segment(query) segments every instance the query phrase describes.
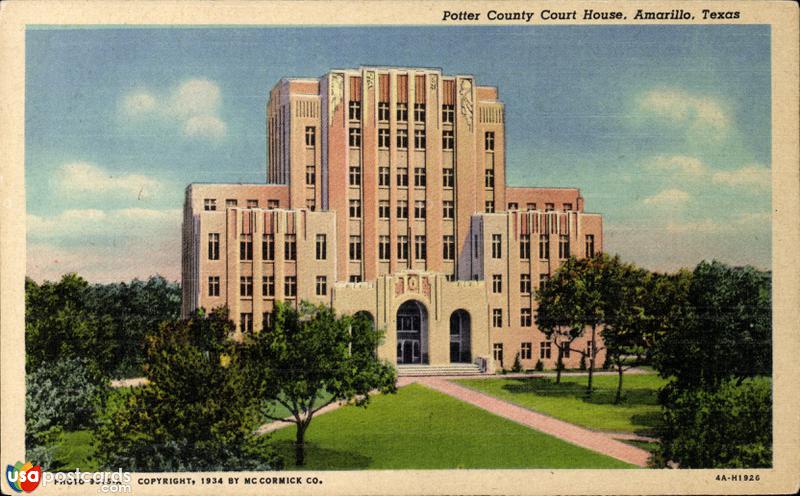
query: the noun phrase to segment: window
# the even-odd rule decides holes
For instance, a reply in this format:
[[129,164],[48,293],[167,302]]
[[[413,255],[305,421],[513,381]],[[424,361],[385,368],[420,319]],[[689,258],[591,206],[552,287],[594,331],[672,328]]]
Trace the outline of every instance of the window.
[[219,249],[220,239],[220,233],[209,233],[208,238],[208,256],[209,260],[218,260],[220,251]]
[[415,149],[421,150],[426,148],[426,133],[424,129],[415,129],[414,134],[414,145]]
[[480,249],[480,240],[478,235],[476,234],[473,238],[473,248],[474,256],[477,257],[479,253]]
[[550,359],[551,357],[551,344],[549,341],[545,341],[540,343],[540,359]]
[[310,166],[306,166],[306,174],[305,178],[307,186],[308,185],[314,185],[316,176],[315,171],[315,166],[313,165],[308,165]]
[[361,128],[349,128],[349,147],[357,148],[361,146]]
[[251,261],[253,257],[253,250],[252,235],[242,235],[242,239],[240,241],[240,260],[245,261]]
[[568,235],[559,235],[559,259],[565,259],[569,258],[570,254],[570,244]]
[[348,108],[348,116],[350,121],[356,121],[361,119],[361,102],[357,101],[350,101]]
[[390,186],[390,167],[379,167],[378,172],[378,178],[379,186],[386,187]]
[[396,108],[397,122],[407,122],[408,118],[408,108],[407,103],[397,103]]
[[570,203],[563,203],[563,211],[571,211],[572,209],[572,204]]
[[521,345],[520,358],[523,359],[530,360],[532,357],[532,343],[530,342],[522,342]]
[[305,130],[305,142],[306,146],[310,147],[315,146],[315,138],[316,134],[315,131],[315,127],[306,127]]
[[494,170],[492,169],[486,169],[485,172],[485,187],[488,188],[494,188],[495,181],[494,180]]
[[509,203],[508,204],[508,210],[512,211],[514,210],[518,210],[518,203],[511,202]]
[[397,129],[397,149],[408,149],[408,130],[404,129]]
[[399,260],[407,260],[408,258],[409,247],[408,236],[397,236],[397,256]]
[[442,105],[442,123],[453,123],[455,114],[454,109],[455,105]]
[[327,257],[327,241],[326,234],[316,234],[316,260],[325,260]]
[[379,213],[379,218],[384,219],[388,219],[390,216],[390,204],[388,200],[380,200],[378,207]]
[[497,309],[497,308],[492,310],[492,317],[493,327],[498,328],[502,327],[502,309]]
[[274,276],[262,276],[262,291],[263,297],[274,297],[275,293],[275,283]]
[[296,235],[292,234],[285,235],[284,252],[284,256],[285,260],[290,261],[296,260]]
[[526,207],[528,211],[535,211],[536,209],[536,203],[527,203],[527,207]]
[[253,287],[253,282],[251,276],[240,276],[240,297],[252,297]]
[[284,282],[284,297],[296,297],[296,276],[286,276]]
[[442,146],[443,150],[454,150],[454,132],[451,130],[442,130]]
[[397,186],[402,187],[408,187],[408,168],[397,168]]
[[503,343],[493,343],[493,357],[495,362],[499,363],[502,368],[503,364]]
[[226,205],[226,207],[237,207],[238,205],[238,200],[236,199],[226,199],[225,203]]
[[530,234],[524,234],[520,236],[520,260],[526,260],[530,259]]
[[561,346],[563,346],[562,351],[562,358],[570,358],[570,354],[571,350],[568,343],[565,343]]
[[417,219],[426,219],[426,203],[423,199],[419,201],[415,201],[414,212],[414,217]]
[[493,293],[501,293],[502,291],[502,275],[498,274],[494,274],[492,277],[492,287]]
[[208,297],[216,297],[220,295],[220,276],[208,276]]
[[351,166],[349,169],[349,186],[361,186],[361,168],[357,166]]
[[271,326],[272,320],[272,316],[271,312],[263,312],[262,315],[262,329],[269,329]]
[[415,187],[426,187],[426,171],[424,167],[416,167],[414,170],[414,183]]
[[532,323],[532,312],[530,308],[522,308],[520,312],[520,325],[523,327],[531,327]]
[[274,260],[274,235],[270,234],[264,234],[262,238],[262,259],[265,261],[270,261]]
[[207,211],[216,211],[216,199],[204,199],[204,210]]
[[443,169],[443,187],[448,188],[454,188],[454,169],[449,167]]
[[443,260],[455,260],[455,241],[454,236],[450,235],[445,235],[443,238]]
[[390,260],[390,237],[382,234],[379,238],[379,242],[378,246],[379,250],[379,260]]
[[415,258],[419,260],[425,260],[427,252],[426,249],[426,236],[422,235],[416,235],[415,238]]
[[306,200],[306,208],[310,210],[311,211],[315,211],[316,203],[315,199],[311,198],[310,198]]
[[323,296],[327,294],[327,280],[326,276],[316,276],[316,296]]
[[425,123],[425,118],[426,108],[425,103],[414,103],[414,121],[417,123]]
[[361,245],[361,236],[350,236],[349,247],[349,259],[354,261],[361,260],[361,252],[362,254]]
[[361,217],[361,201],[358,199],[350,199],[349,202],[349,214],[350,218],[356,219]]
[[488,213],[493,213],[494,211],[494,202],[492,201],[486,201],[485,204],[485,212]]
[[497,259],[502,258],[502,235],[498,234],[492,234],[492,258]]
[[362,276],[360,275],[350,275],[349,278],[349,282],[352,283],[358,283],[362,281]]
[[378,120],[382,122],[388,122],[390,113],[389,106],[389,102],[378,102]]
[[380,128],[378,131],[378,147],[384,149],[388,149],[390,146],[390,130],[387,128]]
[[488,151],[494,151],[495,147],[495,133],[491,131],[487,131],[486,133],[485,131],[485,150]]
[[530,274],[520,274],[520,294],[526,295],[531,293],[531,281]]
[[545,211],[547,212],[554,211],[554,204],[552,203],[546,203],[545,206]]
[[541,234],[539,240],[539,259],[544,260],[549,259],[549,234]]
[[585,235],[585,248],[586,256],[589,257],[593,257],[595,253],[594,246],[594,235]]
[[279,208],[279,200],[268,200],[267,203],[267,208],[270,209],[275,209]]
[[397,200],[397,218],[402,219],[408,219],[408,205],[407,201],[403,200]]
[[447,200],[443,201],[443,218],[446,219],[453,219],[454,217],[454,203],[455,202]]
[[253,324],[252,313],[240,313],[240,328],[241,332],[246,333],[253,333]]
[[544,288],[546,286],[549,279],[549,275],[547,274],[540,274],[539,277],[539,288],[540,290]]

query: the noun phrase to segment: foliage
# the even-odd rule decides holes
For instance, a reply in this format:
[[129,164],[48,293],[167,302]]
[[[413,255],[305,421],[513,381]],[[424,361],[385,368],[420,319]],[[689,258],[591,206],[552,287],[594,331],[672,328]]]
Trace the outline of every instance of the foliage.
[[581,356],[579,364],[579,370],[586,370],[587,367],[586,362],[586,356],[585,354],[581,354]]
[[145,370],[150,384],[134,389],[129,395],[119,396],[110,402],[97,433],[97,455],[102,467],[135,471],[171,471],[250,470],[276,468],[277,460],[266,444],[267,436],[258,437],[255,432],[261,421],[257,404],[245,383],[245,372],[240,359],[240,346],[229,338],[234,329],[226,308],[217,308],[206,317],[201,310],[189,319],[162,323],[157,333],[147,337],[147,363]]
[[535,370],[538,371],[543,371],[544,369],[544,365],[540,358],[538,359],[535,365]]
[[[367,406],[372,390],[388,393],[395,391],[396,373],[392,365],[377,358],[376,350],[383,334],[374,329],[371,321],[365,317],[337,316],[331,307],[301,302],[299,311],[286,304],[277,304],[273,314],[271,326],[249,337],[245,349],[249,394],[264,401],[277,401],[291,412],[291,417],[283,420],[267,412],[266,416],[274,420],[290,422],[296,424],[295,464],[304,465],[305,433],[315,413],[328,404],[338,401],[352,401],[359,406]],[[329,395],[325,402],[318,399],[324,391]]]
[[522,372],[523,368],[520,359],[520,354],[518,351],[515,356],[511,371],[517,373]]
[[745,468],[772,467],[772,409],[771,382],[765,378],[743,380],[727,379],[714,391],[699,389],[685,390],[669,386],[661,394],[664,405],[663,426],[660,430],[661,450],[656,457],[662,466],[668,461],[677,462],[681,468]]

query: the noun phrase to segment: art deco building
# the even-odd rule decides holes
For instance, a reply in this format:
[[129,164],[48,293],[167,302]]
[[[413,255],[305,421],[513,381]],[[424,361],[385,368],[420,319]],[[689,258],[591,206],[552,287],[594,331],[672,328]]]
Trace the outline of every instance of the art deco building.
[[[315,79],[282,79],[270,92],[267,108],[268,148],[267,184],[192,184],[187,187],[184,208],[182,274],[184,315],[197,308],[227,305],[237,321],[237,332],[254,332],[267,325],[275,301],[326,303],[343,313],[365,312],[387,336],[378,354],[399,364],[445,371],[510,368],[518,352],[523,366],[531,369],[540,359],[546,367],[554,367],[557,351],[535,327],[535,292],[568,256],[586,257],[602,249],[602,216],[585,212],[579,189],[516,187],[506,186],[504,106],[495,87],[479,86],[471,75],[444,75],[439,68],[364,67],[331,71]],[[577,367],[580,353],[566,357],[567,366]],[[588,343],[584,340],[573,345],[584,350]]]

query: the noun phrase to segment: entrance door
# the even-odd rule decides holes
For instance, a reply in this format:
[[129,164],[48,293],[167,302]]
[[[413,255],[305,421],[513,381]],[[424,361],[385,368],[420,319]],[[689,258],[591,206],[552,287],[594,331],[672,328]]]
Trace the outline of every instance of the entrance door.
[[399,307],[397,314],[397,364],[419,364],[428,363],[427,348],[427,313],[423,305],[415,301],[407,301]]
[[471,363],[471,339],[470,318],[468,313],[464,310],[459,309],[452,313],[450,319],[450,361],[453,363]]

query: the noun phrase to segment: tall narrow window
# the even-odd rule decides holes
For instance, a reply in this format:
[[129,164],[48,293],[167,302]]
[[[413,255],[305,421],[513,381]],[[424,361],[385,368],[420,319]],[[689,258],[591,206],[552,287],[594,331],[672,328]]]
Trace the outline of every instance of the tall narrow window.
[[284,252],[284,256],[285,260],[290,261],[296,260],[296,235],[292,234],[285,235]]
[[262,276],[262,293],[263,297],[274,297],[275,293],[275,281],[274,276],[271,275],[267,276]]
[[310,147],[315,145],[315,138],[316,134],[315,131],[315,127],[306,127],[305,130],[305,144]]
[[544,260],[549,259],[549,251],[550,253],[549,244],[549,234],[541,234],[539,240],[539,259]]
[[274,261],[274,234],[264,234],[262,238],[262,259],[265,261]]
[[502,369],[503,365],[503,343],[493,343],[493,358],[495,362],[499,364]]
[[316,296],[323,296],[327,294],[327,276],[316,276]]
[[454,188],[454,169],[450,167],[445,167],[447,168],[443,168],[443,188]]
[[379,200],[378,208],[379,218],[384,219],[390,219],[390,204],[388,200]]
[[543,273],[539,275],[539,288],[540,290],[545,288],[549,280],[549,275]]
[[407,201],[403,200],[397,200],[397,219],[408,219],[408,205]]
[[417,123],[425,123],[425,116],[426,110],[425,103],[414,103],[414,121]]
[[540,359],[550,359],[551,357],[551,344],[549,341],[545,341],[540,343]]
[[397,138],[397,149],[408,149],[408,130],[404,129],[398,129],[396,134]]
[[520,294],[527,295],[531,293],[531,279],[530,274],[520,274]]
[[348,108],[349,120],[356,121],[361,119],[361,101],[350,101]]
[[492,213],[495,211],[494,206],[494,201],[489,200],[491,201],[485,201],[485,212],[488,213]]
[[361,236],[350,236],[349,249],[349,259],[353,261],[361,260],[362,256],[362,251]]
[[240,261],[251,261],[253,257],[253,248],[252,235],[246,234],[242,234],[240,242]]
[[208,256],[209,260],[218,260],[220,251],[220,233],[209,233],[208,238]]
[[520,259],[524,260],[528,260],[530,257],[530,234],[524,234],[520,236]]
[[532,312],[530,308],[522,308],[520,311],[520,323],[521,327],[531,327],[532,323]]
[[349,146],[354,148],[361,147],[361,128],[349,128]]
[[414,148],[418,150],[422,150],[426,148],[426,133],[424,129],[414,129]]
[[253,285],[252,276],[240,276],[240,297],[252,297]]
[[385,102],[381,101],[383,102],[378,102],[378,120],[381,122],[388,122],[389,120],[390,111],[389,102]]
[[492,310],[492,317],[493,327],[498,328],[502,327],[503,323],[502,314],[502,309],[501,309],[496,308]]
[[454,118],[455,110],[454,105],[446,104],[442,106],[442,123],[448,123],[452,124],[454,122]]
[[419,260],[425,260],[427,252],[426,247],[426,236],[422,235],[416,235],[415,238],[415,258]]
[[417,219],[426,219],[426,203],[423,199],[418,201],[415,201],[414,212],[414,217]]
[[414,170],[414,183],[415,187],[426,187],[426,171],[424,167],[416,167]]
[[310,199],[306,199],[306,208],[311,211],[315,211],[316,203],[315,199],[313,198],[308,198]]
[[408,122],[408,107],[407,103],[397,103],[396,108],[397,122]]
[[570,257],[570,243],[568,235],[559,235],[559,259],[566,259]]
[[399,260],[407,260],[409,251],[409,242],[407,236],[397,236],[397,255]]
[[351,166],[349,169],[349,186],[361,186],[361,168],[357,166]]
[[390,186],[390,168],[383,166],[384,167],[379,167],[378,172],[378,182],[380,187],[386,187]]
[[216,199],[210,199],[206,198],[208,199],[204,199],[204,210],[207,211],[216,211]]
[[485,188],[494,188],[495,181],[494,180],[494,169],[485,169]]
[[309,185],[314,185],[316,181],[315,180],[316,175],[315,172],[315,166],[313,165],[308,165],[310,166],[306,166],[306,184]]
[[595,253],[594,235],[590,234],[585,236],[585,251],[587,257],[593,257]]
[[494,151],[495,147],[495,133],[491,131],[487,131],[486,133],[485,131],[485,150],[488,151]]
[[288,298],[296,297],[297,292],[296,283],[296,276],[287,276],[284,280],[284,296]]
[[316,260],[325,260],[327,257],[327,239],[325,234],[316,234]]
[[387,128],[379,128],[378,133],[378,147],[382,149],[388,149],[390,146],[390,130]]
[[454,217],[454,203],[455,202],[447,200],[443,201],[443,218],[446,219],[453,219]]
[[220,294],[220,276],[209,276],[208,281],[208,297],[218,297]]
[[442,146],[443,150],[454,150],[454,132],[451,130],[442,130]]
[[497,259],[502,258],[502,234],[492,234],[492,258]]
[[382,234],[379,238],[379,242],[378,246],[379,250],[379,259],[382,261],[386,261],[390,259],[390,237]]
[[520,350],[520,358],[524,360],[530,360],[532,357],[532,342],[522,342]]
[[246,333],[253,333],[253,324],[252,313],[240,313],[240,328],[241,332]]
[[443,260],[455,260],[455,240],[454,236],[450,235],[445,235],[443,238]]
[[349,214],[350,218],[356,219],[361,217],[361,201],[358,199],[350,199],[349,202]]
[[494,274],[492,277],[492,287],[493,293],[501,293],[502,291],[502,275],[500,274]]
[[408,169],[404,167],[397,169],[397,186],[402,187],[408,187]]

